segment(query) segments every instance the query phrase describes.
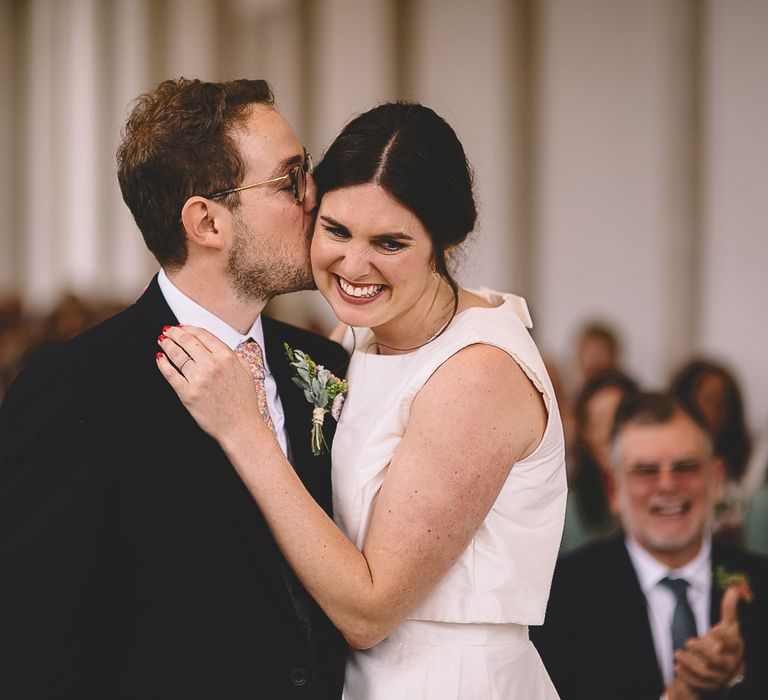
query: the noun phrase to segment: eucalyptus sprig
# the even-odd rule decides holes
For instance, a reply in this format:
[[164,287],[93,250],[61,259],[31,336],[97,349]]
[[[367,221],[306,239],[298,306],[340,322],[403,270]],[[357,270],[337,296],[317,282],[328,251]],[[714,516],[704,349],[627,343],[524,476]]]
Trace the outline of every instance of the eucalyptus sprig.
[[348,381],[340,379],[322,366],[314,362],[309,355],[300,350],[293,350],[286,342],[284,346],[289,362],[294,368],[297,376],[292,377],[292,381],[303,390],[306,400],[314,406],[312,420],[311,443],[312,452],[314,456],[320,455],[327,447],[322,430],[326,413],[330,412],[335,420],[338,420],[348,389]]

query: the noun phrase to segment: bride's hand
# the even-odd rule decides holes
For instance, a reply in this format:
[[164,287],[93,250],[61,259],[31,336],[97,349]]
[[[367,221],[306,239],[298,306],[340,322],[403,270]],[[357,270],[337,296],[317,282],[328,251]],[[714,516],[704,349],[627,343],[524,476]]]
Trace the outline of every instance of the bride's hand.
[[159,369],[201,428],[220,442],[241,431],[254,431],[263,428],[267,434],[272,435],[260,415],[254,382],[243,361],[219,339],[203,329],[191,326],[165,328],[158,342],[164,353],[157,353],[156,359]]

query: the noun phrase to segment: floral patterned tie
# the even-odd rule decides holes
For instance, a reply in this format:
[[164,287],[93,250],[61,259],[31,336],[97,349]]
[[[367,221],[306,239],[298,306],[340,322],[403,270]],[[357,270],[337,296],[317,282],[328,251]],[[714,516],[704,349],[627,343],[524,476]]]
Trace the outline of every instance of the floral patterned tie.
[[274,434],[275,430],[268,408],[265,379],[266,379],[265,365],[262,350],[258,343],[252,339],[249,339],[240,343],[235,349],[235,353],[244,359],[247,364],[256,387],[258,404],[259,410],[264,420]]

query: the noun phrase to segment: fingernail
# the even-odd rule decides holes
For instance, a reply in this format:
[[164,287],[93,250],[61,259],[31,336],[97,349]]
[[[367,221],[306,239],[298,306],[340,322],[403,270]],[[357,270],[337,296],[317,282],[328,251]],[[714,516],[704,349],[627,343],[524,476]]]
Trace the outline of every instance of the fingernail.
[[171,326],[167,325],[162,328],[163,333],[165,333],[169,328],[170,330]]
[[164,354],[160,352],[157,352],[156,355],[156,360],[159,360],[164,357]]
[[162,342],[162,341],[166,340],[166,336],[163,334],[162,334],[158,336],[158,341]]

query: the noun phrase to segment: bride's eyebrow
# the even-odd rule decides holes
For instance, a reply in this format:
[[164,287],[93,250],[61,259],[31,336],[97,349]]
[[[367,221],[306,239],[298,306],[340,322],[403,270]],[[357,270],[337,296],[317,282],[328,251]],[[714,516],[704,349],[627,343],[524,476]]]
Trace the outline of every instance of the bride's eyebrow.
[[331,217],[324,215],[319,216],[325,223],[346,233],[349,233],[349,229],[344,225],[337,221]]
[[[410,242],[414,240],[412,236],[400,231],[395,231],[391,232],[383,232],[375,234],[374,238],[379,239],[406,240]],[[345,233],[349,233],[349,229],[344,225],[326,214],[319,217],[327,224]]]

